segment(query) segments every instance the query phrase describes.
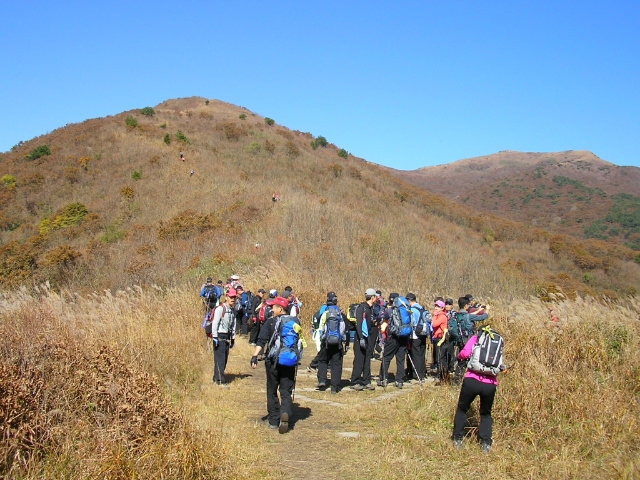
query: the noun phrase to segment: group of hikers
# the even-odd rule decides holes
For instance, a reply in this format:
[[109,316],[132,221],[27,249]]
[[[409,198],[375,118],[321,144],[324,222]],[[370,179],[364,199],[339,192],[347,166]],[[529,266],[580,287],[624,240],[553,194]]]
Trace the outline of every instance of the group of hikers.
[[[370,288],[365,291],[363,302],[353,304],[343,311],[338,304],[336,292],[329,292],[323,305],[311,316],[311,336],[316,346],[317,353],[308,370],[317,374],[317,390],[338,394],[341,389],[344,356],[352,347],[354,356],[349,388],[356,391],[375,390],[377,385],[372,384],[371,363],[374,358],[381,361],[377,382],[378,387],[386,388],[394,382],[396,388],[402,389],[405,383],[435,380],[436,384],[462,384],[454,422],[453,443],[456,448],[462,448],[468,409],[476,396],[480,397],[480,425],[478,434],[484,452],[490,452],[492,443],[492,406],[496,390],[498,373],[504,370],[502,337],[487,325],[480,328],[476,325],[488,318],[489,307],[479,304],[470,294],[454,299],[437,297],[430,308],[421,305],[414,293],[391,293],[386,300],[380,291]],[[288,432],[292,411],[292,400],[297,372],[306,343],[299,317],[302,304],[289,286],[282,291],[259,289],[255,295],[244,290],[237,275],[232,275],[224,286],[221,280],[215,286],[209,277],[200,292],[207,311],[203,326],[208,337],[212,339],[214,351],[214,383],[224,386],[226,365],[230,348],[234,347],[236,335],[248,335],[249,343],[255,347],[250,364],[255,370],[260,360],[264,360],[266,370],[268,425],[282,433]],[[389,374],[389,367],[395,356],[396,374]]]

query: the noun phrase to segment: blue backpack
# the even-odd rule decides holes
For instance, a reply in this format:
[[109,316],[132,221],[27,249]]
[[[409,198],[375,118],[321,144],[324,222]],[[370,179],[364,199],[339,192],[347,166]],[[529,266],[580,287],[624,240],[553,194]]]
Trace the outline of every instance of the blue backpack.
[[406,337],[410,336],[413,330],[409,303],[407,299],[403,297],[396,297],[393,302],[392,315],[391,321],[389,325],[390,333],[399,337]]
[[301,339],[299,334],[296,330],[301,331],[299,318],[286,315],[284,315],[278,318],[273,336],[270,342],[268,357],[273,361],[275,360],[278,365],[289,366],[296,366],[302,357],[303,348]]
[[410,309],[419,312],[419,317],[417,321],[413,326],[414,332],[416,335],[423,336],[429,336],[433,333],[432,326],[432,322],[431,313],[423,307],[415,305]]

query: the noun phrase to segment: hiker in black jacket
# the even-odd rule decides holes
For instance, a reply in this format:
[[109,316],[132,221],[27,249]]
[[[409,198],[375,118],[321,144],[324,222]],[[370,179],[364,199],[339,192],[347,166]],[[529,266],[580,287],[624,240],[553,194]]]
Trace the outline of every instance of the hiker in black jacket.
[[[296,366],[285,366],[277,363],[277,355],[272,359],[268,351],[277,333],[276,329],[280,322],[279,318],[286,314],[288,302],[284,297],[277,297],[267,302],[273,308],[273,316],[267,320],[261,329],[251,361],[251,368],[256,369],[258,362],[258,355],[265,349],[266,384],[268,420],[269,428],[278,429],[280,433],[286,433],[289,429],[289,423],[292,413],[292,395],[295,384]],[[280,400],[278,396],[278,390],[280,394]]]
[[262,323],[260,321],[258,317],[259,310],[264,300],[264,296],[266,292],[264,289],[260,288],[257,292],[252,298],[248,308],[249,318],[249,323],[251,327],[250,336],[250,340],[249,338],[250,345],[256,345],[256,343]]
[[356,310],[356,332],[354,340],[354,360],[351,381],[351,388],[355,390],[365,390],[363,389],[375,390],[375,388],[371,383],[371,360],[375,344],[369,348],[369,333],[372,329],[374,324],[372,312],[372,305],[378,299],[376,289],[368,288],[365,293],[365,301],[358,306]]

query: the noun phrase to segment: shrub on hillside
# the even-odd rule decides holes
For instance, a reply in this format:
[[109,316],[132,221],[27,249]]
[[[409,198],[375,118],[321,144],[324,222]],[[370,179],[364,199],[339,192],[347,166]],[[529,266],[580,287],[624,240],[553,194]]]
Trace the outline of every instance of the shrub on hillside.
[[169,134],[165,134],[163,141],[168,145],[170,145],[171,141],[171,138]]
[[64,174],[65,178],[68,182],[72,184],[77,183],[80,179],[80,173],[78,168],[74,167],[67,167],[65,170]]
[[248,135],[248,128],[244,125],[239,125],[234,122],[226,122],[221,124],[220,124],[215,127],[217,131],[222,131],[228,141],[238,141],[242,137]]
[[191,144],[191,142],[181,130],[178,130],[176,134],[175,135],[176,138],[184,143],[189,144]]
[[268,140],[265,140],[264,148],[269,154],[273,154],[275,151],[275,144],[274,144],[267,139]]
[[245,116],[247,115],[243,113],[244,114],[240,114],[239,117],[240,120],[244,120],[248,117]]
[[217,217],[215,213],[201,214],[191,210],[187,210],[165,222],[160,221],[158,228],[158,235],[160,239],[186,239],[193,235],[211,230],[221,225],[220,221]]
[[266,124],[270,126],[273,125],[274,125],[275,121],[272,118],[266,117],[264,120]]
[[122,188],[121,188],[120,192],[123,197],[128,200],[130,200],[134,198],[134,190],[131,186],[127,186]]
[[348,156],[348,152],[344,149],[340,149],[337,154],[339,157],[344,158],[346,159]]
[[312,141],[311,140],[311,145],[314,150],[315,150],[319,147],[325,147],[329,144],[325,137],[321,136],[320,136]]
[[41,145],[32,150],[30,154],[29,154],[24,157],[30,160],[34,160],[40,158],[44,156],[51,155],[51,150],[49,146],[47,145]]
[[142,109],[141,108],[140,112],[142,115],[149,116],[154,116],[155,114],[155,112],[153,108],[151,107],[146,107]]
[[142,170],[136,170],[132,172],[131,176],[133,180],[140,180],[142,177]]
[[127,116],[125,120],[125,123],[127,127],[131,128],[135,128],[138,126],[138,122],[134,117],[128,116]]
[[15,188],[17,179],[12,175],[6,174],[8,175],[4,175],[1,179],[1,181],[4,187],[10,189],[10,190]]
[[40,222],[40,233],[42,234],[63,228],[66,228],[75,225],[83,219],[88,213],[87,207],[80,203],[72,203],[65,207],[50,219],[45,219]]
[[285,148],[285,152],[288,158],[295,158],[299,156],[300,155],[300,151],[296,143],[290,140],[286,142]]

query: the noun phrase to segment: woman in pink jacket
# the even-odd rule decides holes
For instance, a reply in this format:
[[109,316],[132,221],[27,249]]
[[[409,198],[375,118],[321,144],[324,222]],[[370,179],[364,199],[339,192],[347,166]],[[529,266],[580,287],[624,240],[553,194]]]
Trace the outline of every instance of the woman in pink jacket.
[[[479,435],[481,443],[482,452],[489,453],[492,445],[492,418],[491,413],[498,383],[496,376],[479,373],[467,369],[462,385],[454,420],[453,437],[453,443],[456,448],[461,449],[465,426],[467,421],[467,412],[476,396],[480,396],[480,418]],[[459,360],[469,359],[478,340],[478,335],[473,335],[468,341],[458,355]],[[501,370],[507,367],[501,366]]]

